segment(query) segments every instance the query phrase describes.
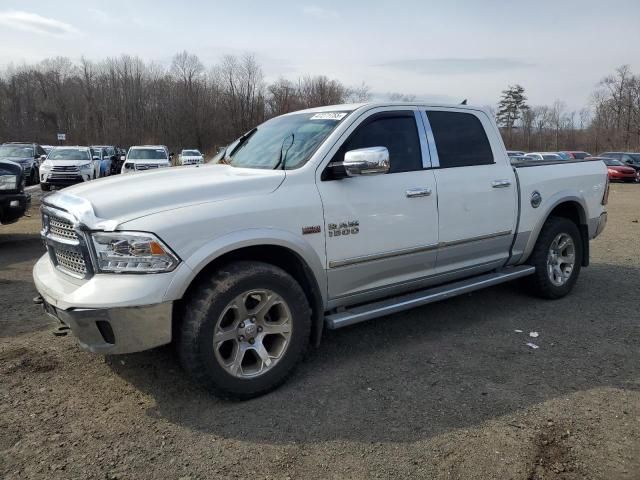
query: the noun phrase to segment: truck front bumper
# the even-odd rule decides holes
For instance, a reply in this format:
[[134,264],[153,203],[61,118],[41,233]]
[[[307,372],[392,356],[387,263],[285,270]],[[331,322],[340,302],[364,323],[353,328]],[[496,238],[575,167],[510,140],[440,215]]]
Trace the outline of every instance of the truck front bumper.
[[6,194],[0,192],[0,223],[12,223],[16,221],[24,215],[29,206],[31,199],[30,195],[24,193]]
[[92,352],[103,354],[118,354],[138,352],[169,343],[172,339],[172,310],[174,297],[166,293],[180,267],[172,274],[138,275],[113,275],[99,274],[86,281],[72,278],[57,270],[50,260],[48,255],[44,255],[35,265],[33,275],[35,286],[42,299],[42,303],[46,313],[68,327],[78,339],[81,347]]
[[61,310],[50,304],[43,298],[44,311],[62,324],[69,327],[83,349],[100,354],[120,354],[138,352],[169,343],[171,339],[171,329],[172,301],[154,305],[135,307],[127,307],[108,309],[84,309],[80,308],[65,310]]

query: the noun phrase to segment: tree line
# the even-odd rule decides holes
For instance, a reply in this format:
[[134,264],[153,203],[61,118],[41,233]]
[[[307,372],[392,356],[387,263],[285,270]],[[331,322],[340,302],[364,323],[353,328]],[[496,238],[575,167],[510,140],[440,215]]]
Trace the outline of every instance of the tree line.
[[[198,57],[185,51],[175,55],[170,65],[166,66],[127,55],[95,62],[84,58],[76,63],[65,57],[47,59],[36,64],[8,67],[0,71],[0,141],[34,141],[45,144],[55,144],[56,133],[67,133],[67,144],[112,144],[124,146],[135,144],[166,144],[172,149],[195,147],[210,153],[270,117],[309,107],[370,100],[371,94],[367,84],[352,87],[323,75],[303,76],[294,81],[283,78],[268,83],[259,64],[252,55],[227,56],[210,68],[205,67]],[[550,105],[528,106],[525,88],[519,85],[510,86],[504,91],[496,109],[492,108],[509,149],[531,151],[582,149],[595,153],[605,150],[640,150],[640,75],[635,75],[628,66],[623,66],[597,84],[588,104],[579,110],[571,110],[560,99]],[[389,92],[389,100],[414,101],[417,96]]]
[[564,102],[557,100],[550,105],[529,106],[524,89],[521,85],[512,85],[503,91],[495,115],[502,132],[503,138],[508,149],[530,151],[586,150],[594,154],[606,151],[640,151],[640,75],[634,75],[628,65],[620,67],[613,73],[604,77],[595,87],[588,104],[579,110],[569,110]]
[[67,144],[112,144],[126,146],[137,144],[165,144],[172,148],[193,147],[210,152],[272,116],[310,107],[340,103],[364,101],[369,98],[369,88],[364,84],[358,87],[348,87],[338,80],[321,75],[300,77],[296,82],[281,78],[272,83],[266,83],[261,67],[252,55],[224,57],[221,62],[207,69],[196,55],[182,52],[175,55],[168,67],[127,55],[95,62],[83,58],[77,64],[65,57],[48,59],[33,65],[10,67],[0,73],[0,141],[33,141],[45,144],[55,144],[56,133],[67,133]]

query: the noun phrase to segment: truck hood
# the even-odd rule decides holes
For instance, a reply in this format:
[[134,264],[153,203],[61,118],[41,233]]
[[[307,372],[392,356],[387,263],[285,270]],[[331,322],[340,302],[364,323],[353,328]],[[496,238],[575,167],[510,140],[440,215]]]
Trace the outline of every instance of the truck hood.
[[28,156],[26,157],[6,157],[0,158],[0,160],[3,160],[15,162],[20,164],[21,165],[30,164],[35,161],[33,157]]
[[213,202],[244,196],[267,194],[276,190],[285,178],[285,172],[280,170],[247,169],[215,164],[192,167],[173,167],[144,172],[133,175],[118,175],[79,184],[47,197],[47,203],[56,204],[56,195],[78,197],[90,203],[96,217],[121,223],[154,213],[202,203]]

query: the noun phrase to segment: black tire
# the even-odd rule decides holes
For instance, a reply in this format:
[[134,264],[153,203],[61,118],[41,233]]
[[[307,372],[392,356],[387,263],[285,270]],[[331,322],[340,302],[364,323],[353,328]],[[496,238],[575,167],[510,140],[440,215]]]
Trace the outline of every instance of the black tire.
[[[566,296],[573,288],[580,274],[583,252],[582,238],[577,225],[570,220],[562,217],[550,217],[543,226],[533,251],[527,263],[536,267],[535,273],[527,278],[529,285],[535,294],[543,298],[556,299]],[[547,267],[547,261],[550,248],[556,237],[561,234],[569,235],[573,241],[575,248],[575,256],[574,265],[569,277],[563,285],[557,285],[552,282]]]
[[[308,347],[311,324],[311,311],[305,293],[297,282],[282,269],[266,263],[250,261],[239,261],[222,267],[213,275],[196,286],[186,300],[185,306],[176,344],[182,366],[192,378],[217,396],[228,398],[247,399],[267,393],[282,384],[290,375]],[[256,289],[269,289],[281,297],[286,303],[291,313],[292,330],[288,345],[281,358],[268,370],[256,377],[248,379],[235,377],[219,363],[214,352],[213,332],[217,322],[227,305],[244,292]]]
[[31,175],[31,184],[34,185],[38,184],[39,182],[39,175],[38,170],[34,169],[33,168]]
[[51,189],[51,185],[46,183],[41,183],[40,186],[42,191],[50,191]]

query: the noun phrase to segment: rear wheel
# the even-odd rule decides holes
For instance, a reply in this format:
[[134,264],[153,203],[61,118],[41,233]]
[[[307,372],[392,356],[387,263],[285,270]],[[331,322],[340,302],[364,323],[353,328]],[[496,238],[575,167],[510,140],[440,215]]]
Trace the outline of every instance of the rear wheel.
[[562,217],[550,217],[543,227],[528,263],[536,267],[535,273],[528,278],[533,291],[538,295],[544,298],[554,299],[563,297],[571,291],[580,273],[583,251],[581,236],[578,228],[574,222]]
[[198,382],[217,395],[245,399],[263,394],[279,386],[292,372],[308,345],[311,322],[311,313],[305,294],[297,282],[280,268],[262,262],[237,262],[222,268],[211,278],[199,285],[187,301],[181,326],[177,347],[183,368]]

